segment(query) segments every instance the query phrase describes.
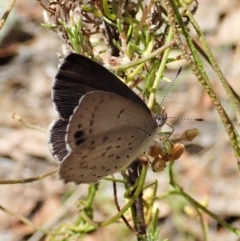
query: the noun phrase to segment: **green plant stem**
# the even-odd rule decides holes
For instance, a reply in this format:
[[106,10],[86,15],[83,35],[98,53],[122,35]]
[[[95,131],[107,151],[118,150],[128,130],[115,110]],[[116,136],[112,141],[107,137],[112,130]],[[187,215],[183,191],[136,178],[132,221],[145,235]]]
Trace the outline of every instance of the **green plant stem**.
[[16,1],[17,0],[10,0],[8,4],[8,6],[1,19],[0,20],[0,30],[1,30],[6,22],[7,19]]
[[171,192],[171,194],[176,194],[185,197],[186,201],[187,200],[193,205],[197,208],[208,214],[208,215],[221,225],[237,235],[239,238],[240,236],[240,229],[233,227],[229,224],[223,220],[221,219],[215,214],[202,205],[186,193],[177,185],[175,183],[175,187],[177,190],[177,192]]
[[41,174],[35,177],[28,178],[24,179],[8,180],[0,180],[0,185],[7,184],[22,184],[29,183],[33,182],[38,181],[48,176],[55,174],[58,170],[58,168],[54,168],[54,169],[49,171],[46,173]]
[[110,177],[107,177],[103,178],[103,180],[108,181],[114,182],[113,181],[117,183],[121,183],[125,184],[127,182],[124,180],[118,179]]
[[[146,221],[147,225],[149,223],[152,217],[153,210],[154,204],[156,200],[157,193],[158,187],[158,182],[156,179],[154,183],[151,184],[154,186],[152,197],[150,202],[148,206],[149,207],[147,216]],[[156,231],[157,227],[155,222],[155,225],[153,222],[153,227]]]
[[88,198],[86,202],[85,207],[91,207],[95,197],[96,193],[98,189],[98,184],[91,184],[89,185],[89,189],[88,194],[89,192],[88,197]]
[[130,207],[134,202],[139,195],[143,188],[145,181],[147,173],[148,166],[147,165],[143,165],[143,166],[140,178],[139,179],[138,186],[135,192],[132,197],[128,202],[121,210],[121,211],[108,220],[104,222],[100,223],[99,227],[100,226],[103,227],[108,225],[114,222],[120,218]]
[[184,1],[182,1],[180,0],[181,5],[186,9],[187,16],[188,16],[191,23],[195,29],[197,34],[198,34],[200,42],[201,42],[205,52],[208,58],[220,81],[221,81],[224,88],[235,111],[236,116],[238,121],[238,124],[240,124],[240,106],[239,102],[235,97],[231,89],[227,80],[223,74],[216,61],[213,55],[201,30],[198,24],[194,18],[191,12],[187,7],[187,6]]
[[108,66],[107,69],[111,71],[123,71],[129,68],[136,66],[149,60],[157,56],[162,53],[167,49],[172,47],[176,45],[176,43],[174,40],[166,44],[160,48],[146,56],[143,57],[124,65],[118,66]]
[[[206,73],[203,68],[203,66],[195,48],[192,40],[189,34],[188,30],[184,24],[180,14],[176,5],[175,6],[175,1],[169,0],[164,0],[169,18],[169,22],[173,30],[175,40],[177,44],[181,50],[184,57],[191,67],[193,72],[196,76],[199,82],[200,82],[211,99],[218,113],[229,136],[230,141],[235,153],[237,159],[239,170],[240,168],[240,139],[239,135],[233,125],[227,114],[221,104],[213,89]],[[192,59],[185,46],[182,42],[178,30],[179,25],[182,30],[183,34],[186,39],[187,43],[193,57]],[[177,19],[177,24],[175,21],[174,15]]]
[[131,199],[128,202],[121,210],[121,211],[106,221],[102,222],[95,222],[88,217],[83,211],[81,214],[81,218],[85,221],[90,224],[95,228],[99,227],[103,227],[113,223],[115,222],[128,210],[138,197],[142,190],[144,185],[147,173],[148,166],[147,165],[143,165],[143,166],[140,178],[139,179],[137,188]]
[[204,241],[208,241],[208,237],[207,226],[203,218],[203,216],[199,209],[194,206],[195,209],[199,216],[200,221],[203,232],[203,239]]
[[225,221],[221,219],[215,214],[213,213],[190,196],[185,192],[183,190],[180,186],[175,183],[173,172],[173,163],[170,163],[169,171],[170,183],[172,185],[175,190],[175,191],[170,192],[171,194],[175,194],[179,195],[183,197],[189,202],[196,208],[201,210],[206,213],[212,218],[216,221],[221,225],[237,235],[239,238],[240,236],[240,229],[238,228],[233,227]]
[[[160,82],[163,75],[163,72],[165,68],[170,51],[170,48],[167,48],[164,52],[162,59],[162,60],[158,69],[156,73],[156,75],[151,91],[148,102],[148,106],[151,110],[154,104],[156,92]],[[170,44],[172,41],[173,37],[173,33],[172,28],[170,28],[166,41],[167,44]]]
[[[133,71],[132,73],[128,75],[127,82],[130,81],[134,80],[133,79],[137,74],[138,73],[140,72],[143,67],[145,63],[146,62],[143,62],[137,66]],[[143,53],[143,57],[146,56],[147,56],[151,53],[154,46],[155,41],[152,39],[149,43],[145,52]]]

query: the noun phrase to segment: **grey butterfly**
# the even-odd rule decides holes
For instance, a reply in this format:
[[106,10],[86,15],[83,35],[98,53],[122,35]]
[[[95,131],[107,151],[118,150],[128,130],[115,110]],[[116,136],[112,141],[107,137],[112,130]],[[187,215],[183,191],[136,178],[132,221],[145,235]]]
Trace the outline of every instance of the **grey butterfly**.
[[60,176],[65,182],[86,183],[96,183],[104,177],[121,170],[145,152],[152,143],[159,132],[159,128],[163,126],[167,118],[166,113],[160,114],[152,114],[142,99],[138,96],[112,73],[99,64],[88,58],[77,54],[72,53],[65,58],[57,73],[53,87],[52,97],[60,118],[51,125],[50,130],[49,145],[51,153],[60,164],[59,172]]

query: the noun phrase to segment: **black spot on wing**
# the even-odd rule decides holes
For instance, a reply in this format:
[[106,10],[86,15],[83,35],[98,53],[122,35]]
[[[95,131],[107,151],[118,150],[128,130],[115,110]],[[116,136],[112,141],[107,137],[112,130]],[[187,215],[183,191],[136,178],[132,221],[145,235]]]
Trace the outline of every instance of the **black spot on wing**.
[[118,118],[120,118],[122,114],[124,111],[124,109],[122,109],[119,113],[117,117]]
[[77,131],[76,133],[75,131],[74,138],[76,139],[80,139],[84,134],[84,132],[82,131]]
[[75,145],[78,146],[86,141],[86,138],[83,138],[84,134],[84,132],[80,130],[74,133],[74,135]]

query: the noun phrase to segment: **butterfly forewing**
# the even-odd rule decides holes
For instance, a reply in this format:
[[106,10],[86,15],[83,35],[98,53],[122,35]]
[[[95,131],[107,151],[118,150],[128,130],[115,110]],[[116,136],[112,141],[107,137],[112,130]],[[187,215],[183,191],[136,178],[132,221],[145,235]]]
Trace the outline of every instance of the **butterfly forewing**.
[[131,101],[125,98],[120,96],[113,93],[106,92],[100,91],[94,91],[88,93],[82,97],[71,118],[67,129],[66,141],[69,151],[73,150],[77,148],[81,149],[85,141],[85,139],[96,134],[100,133],[104,134],[106,132],[117,127],[126,126],[137,128],[141,129],[150,135],[154,132],[157,127],[155,120],[145,109]]

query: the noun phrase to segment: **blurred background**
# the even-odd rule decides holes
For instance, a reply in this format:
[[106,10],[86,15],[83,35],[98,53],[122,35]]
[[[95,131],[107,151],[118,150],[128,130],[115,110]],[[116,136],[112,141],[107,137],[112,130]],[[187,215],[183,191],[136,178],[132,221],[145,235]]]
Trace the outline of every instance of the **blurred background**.
[[[34,0],[17,0],[15,5],[4,27],[0,32],[0,180],[29,178],[37,176],[57,166],[47,147],[47,130],[50,123],[58,117],[51,100],[51,88],[59,63],[58,54],[62,54],[62,41],[57,34],[41,26],[43,8]],[[186,152],[174,165],[175,178],[185,191],[220,217],[235,226],[240,228],[240,173],[237,166],[237,162],[222,124],[209,98],[188,67],[184,66],[183,71],[163,103],[169,116],[178,117],[203,118],[205,122],[185,121],[177,120],[168,122],[174,126],[174,135],[178,135],[189,128],[197,128],[201,134],[191,143],[186,143]],[[82,199],[86,196],[88,185],[76,186],[72,184],[64,185],[55,174],[39,181],[26,184],[0,185],[0,205],[29,219],[36,224],[48,228],[53,228],[65,222],[73,222],[78,215],[77,200]],[[236,0],[227,1],[221,0],[201,0],[195,16],[207,39],[208,43],[222,70],[235,92],[240,95],[240,2]],[[160,209],[159,222],[161,229],[160,240],[167,238],[172,241],[183,240],[203,240],[203,235],[200,223],[194,210],[183,199],[176,196],[171,196],[166,199],[159,199],[155,205]],[[9,241],[32,240],[43,240],[41,234],[6,212],[0,211],[0,240]],[[107,219],[117,212],[113,201],[112,186],[110,182],[102,181],[94,204],[95,210],[95,219],[99,221]],[[99,239],[104,240],[123,240],[135,240],[124,224],[109,226],[85,236],[82,240],[90,241]],[[205,68],[214,88],[231,119],[238,128],[234,114],[221,83],[205,61]],[[220,226],[204,214],[204,219],[209,225],[209,240],[227,241],[235,241],[240,240],[237,236]],[[158,195],[162,195],[170,189],[167,169],[161,173],[153,173],[149,170],[147,181],[149,183],[157,179],[159,183]],[[24,128],[19,121],[12,117],[14,112],[29,124],[42,127],[46,132]],[[164,75],[171,79],[175,76],[180,64],[171,67]],[[2,16],[8,4],[6,0],[0,2],[0,15]],[[160,88],[159,101],[169,84],[165,82]],[[123,196],[123,190],[120,186],[119,191],[119,201],[122,206],[125,202]],[[70,202],[64,204],[65,198],[73,194]]]

